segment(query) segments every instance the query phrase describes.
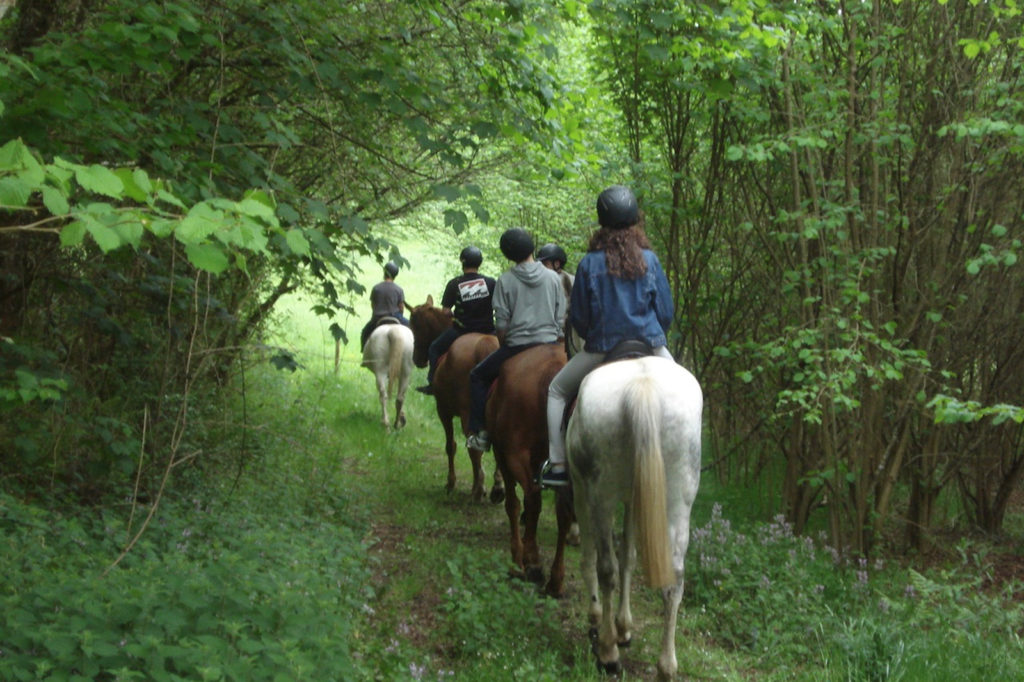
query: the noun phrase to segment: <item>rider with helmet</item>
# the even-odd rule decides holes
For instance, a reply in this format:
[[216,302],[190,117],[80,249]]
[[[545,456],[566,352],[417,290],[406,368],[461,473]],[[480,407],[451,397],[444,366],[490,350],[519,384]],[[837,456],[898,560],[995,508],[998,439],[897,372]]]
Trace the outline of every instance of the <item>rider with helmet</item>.
[[[567,262],[567,255],[562,247],[554,243],[548,243],[537,250],[536,259],[558,274],[561,279],[563,289],[566,299],[566,314],[568,314],[570,295],[574,282],[574,276],[563,269]],[[566,326],[566,321],[563,317],[562,326],[566,333],[566,349],[570,356],[578,350],[576,346],[578,339]]]
[[452,326],[443,332],[432,342],[428,350],[429,365],[426,386],[416,387],[418,391],[431,395],[435,394],[432,384],[438,361],[461,334],[476,332],[486,334],[494,334],[492,302],[496,279],[477,273],[484,256],[477,246],[466,246],[460,254],[463,274],[448,281],[441,299],[441,305],[448,314],[453,316]]
[[602,191],[597,200],[597,214],[600,227],[591,237],[587,252],[577,267],[569,315],[571,324],[584,340],[584,349],[574,355],[552,380],[548,391],[547,416],[549,435],[549,459],[540,479],[544,486],[564,486],[568,484],[565,449],[565,435],[562,429],[563,414],[567,400],[576,393],[585,375],[603,361],[606,353],[624,340],[643,340],[659,356],[674,360],[666,347],[666,334],[673,318],[674,308],[668,281],[642,227],[642,219],[635,194],[626,186],[616,185]]
[[554,243],[547,243],[538,250],[535,258],[547,267],[561,273],[567,262],[567,255],[563,248]]
[[537,344],[555,342],[562,336],[561,321],[564,315],[565,300],[558,276],[533,259],[534,244],[529,234],[519,227],[504,231],[498,244],[504,256],[516,264],[497,279],[492,300],[495,326],[500,346],[470,371],[470,412],[466,447],[486,451],[490,446],[489,436],[484,429],[487,393],[492,382],[496,379],[505,360]]
[[361,350],[363,349],[373,330],[381,319],[387,317],[393,317],[405,326],[409,326],[408,320],[403,316],[402,312],[405,305],[404,292],[394,281],[399,271],[398,267],[393,261],[389,261],[384,267],[384,280],[376,285],[371,289],[370,298],[372,310],[372,317],[362,330],[361,335]]

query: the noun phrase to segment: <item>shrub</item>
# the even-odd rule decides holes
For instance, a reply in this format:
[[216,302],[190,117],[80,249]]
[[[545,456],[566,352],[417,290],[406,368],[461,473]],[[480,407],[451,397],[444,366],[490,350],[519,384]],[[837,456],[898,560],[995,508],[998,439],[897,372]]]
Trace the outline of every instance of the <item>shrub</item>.
[[364,554],[355,531],[295,515],[279,518],[241,500],[215,512],[205,501],[164,500],[159,516],[123,561],[109,572],[103,573],[128,536],[126,527],[112,514],[70,517],[32,507],[5,495],[0,498],[0,530],[3,534],[0,570],[7,578],[0,590],[0,680],[70,679],[227,680],[282,679],[352,679],[358,672],[348,647],[354,619],[366,595]]
[[1002,595],[984,591],[984,561],[962,549],[960,565],[933,571],[928,575],[911,570],[887,569],[882,561],[845,558],[818,540],[796,536],[781,517],[755,528],[751,536],[737,531],[723,515],[720,504],[714,507],[708,524],[694,531],[687,592],[711,621],[711,637],[728,645],[751,652],[781,668],[816,663],[815,679],[868,680],[1009,678],[1024,665],[1024,647],[1019,636],[1024,626],[1024,610],[1016,597],[1021,586],[1010,584]]

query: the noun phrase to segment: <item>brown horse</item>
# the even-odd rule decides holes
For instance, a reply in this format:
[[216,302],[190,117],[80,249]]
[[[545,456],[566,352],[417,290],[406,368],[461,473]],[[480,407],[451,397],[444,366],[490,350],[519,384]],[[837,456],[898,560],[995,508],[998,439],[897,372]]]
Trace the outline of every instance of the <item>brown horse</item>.
[[[548,456],[548,442],[546,422],[546,405],[548,385],[567,360],[562,343],[537,345],[513,356],[504,363],[488,402],[486,411],[487,425],[499,470],[508,486],[505,497],[505,507],[510,525],[512,559],[517,568],[514,575],[539,583],[544,579],[537,542],[537,526],[542,504],[542,490],[536,479],[541,467]],[[556,492],[556,515],[558,532],[555,554],[545,589],[548,594],[558,597],[564,593],[564,549],[574,516],[571,489],[563,488]],[[523,489],[523,512],[521,529],[520,502],[515,490],[516,483]]]
[[[469,371],[499,346],[496,336],[476,333],[467,333],[457,338],[446,354],[439,359],[433,381],[437,413],[445,432],[445,449],[448,459],[448,475],[446,490],[450,493],[456,485],[454,458],[457,449],[453,421],[457,415],[461,420],[463,436],[468,434],[469,404]],[[429,294],[425,303],[414,307],[406,304],[410,314],[410,324],[414,337],[413,362],[418,368],[428,365],[428,350],[430,345],[452,322],[451,316],[435,305]],[[476,502],[484,498],[484,475],[481,450],[468,449],[473,471],[472,497]],[[490,496],[492,503],[501,502],[504,497],[504,482],[496,469]]]

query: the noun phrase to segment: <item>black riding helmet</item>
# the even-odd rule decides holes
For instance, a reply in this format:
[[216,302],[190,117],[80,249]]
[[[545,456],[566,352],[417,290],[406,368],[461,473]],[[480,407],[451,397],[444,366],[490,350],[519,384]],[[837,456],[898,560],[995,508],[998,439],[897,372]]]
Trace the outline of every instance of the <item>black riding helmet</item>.
[[529,234],[523,228],[512,228],[505,231],[502,235],[499,243],[500,249],[504,256],[513,262],[518,263],[526,259],[533,253],[534,247],[533,241]]
[[473,268],[481,266],[483,255],[479,248],[471,245],[464,248],[460,254],[460,260],[463,266]]
[[621,185],[614,185],[602,191],[597,200],[597,207],[598,221],[601,226],[612,229],[625,229],[637,223],[639,219],[639,210],[637,200],[633,192],[628,187]]
[[398,275],[399,269],[397,265],[393,261],[389,261],[384,267],[385,274],[393,279]]
[[537,252],[536,259],[542,262],[553,260],[561,261],[564,266],[567,262],[567,254],[561,247],[554,243],[548,243],[541,247]]

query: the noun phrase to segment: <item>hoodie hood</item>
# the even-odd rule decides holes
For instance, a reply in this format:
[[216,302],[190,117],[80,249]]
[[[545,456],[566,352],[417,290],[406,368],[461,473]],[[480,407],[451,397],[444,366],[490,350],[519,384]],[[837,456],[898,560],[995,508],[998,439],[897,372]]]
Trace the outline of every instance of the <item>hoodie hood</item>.
[[511,271],[519,281],[528,286],[535,287],[539,285],[547,269],[541,262],[535,261],[527,261],[514,265]]

